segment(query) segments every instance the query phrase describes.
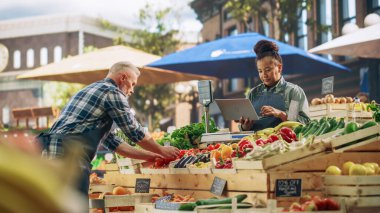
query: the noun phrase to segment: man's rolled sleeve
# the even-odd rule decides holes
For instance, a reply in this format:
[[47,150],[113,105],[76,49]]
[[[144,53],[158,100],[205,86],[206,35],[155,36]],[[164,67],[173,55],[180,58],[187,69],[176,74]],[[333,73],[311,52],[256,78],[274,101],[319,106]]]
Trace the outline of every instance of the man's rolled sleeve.
[[122,143],[123,143],[122,139],[121,139],[113,134],[114,133],[110,133],[106,139],[104,140],[103,145],[106,148],[111,151],[115,151],[118,146]]
[[139,142],[145,137],[145,133],[140,123],[136,119],[131,110],[128,104],[127,99],[121,92],[114,90],[107,94],[106,102],[105,106],[108,114],[123,132],[126,136],[134,142]]

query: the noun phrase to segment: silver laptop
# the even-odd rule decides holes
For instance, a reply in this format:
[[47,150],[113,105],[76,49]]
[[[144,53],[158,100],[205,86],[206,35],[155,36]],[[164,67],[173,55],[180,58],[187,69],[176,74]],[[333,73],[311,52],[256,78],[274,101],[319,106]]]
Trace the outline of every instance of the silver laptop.
[[248,118],[251,120],[256,120],[260,119],[254,108],[250,100],[245,98],[240,98],[242,99],[215,99],[215,101],[219,108],[225,120],[239,120],[241,117]]

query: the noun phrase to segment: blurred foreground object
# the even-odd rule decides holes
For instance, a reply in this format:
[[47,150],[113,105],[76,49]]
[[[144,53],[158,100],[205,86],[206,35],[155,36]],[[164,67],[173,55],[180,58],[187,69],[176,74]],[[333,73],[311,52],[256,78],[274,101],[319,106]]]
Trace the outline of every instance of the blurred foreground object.
[[[57,213],[64,212],[69,212],[73,213],[80,212],[84,212],[84,205],[87,200],[79,195],[70,185],[72,183],[75,172],[73,165],[69,158],[63,161],[51,162],[43,160],[38,156],[29,154],[5,143],[0,143],[0,189],[1,193],[0,198],[0,212],[14,212],[18,213],[29,212],[53,212]],[[75,155],[75,152],[70,154]]]

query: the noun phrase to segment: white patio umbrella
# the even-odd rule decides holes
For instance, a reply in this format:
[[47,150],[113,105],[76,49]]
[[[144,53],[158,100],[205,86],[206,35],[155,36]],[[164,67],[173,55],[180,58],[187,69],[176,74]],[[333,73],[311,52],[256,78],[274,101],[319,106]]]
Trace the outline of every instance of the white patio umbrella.
[[142,71],[138,81],[138,85],[157,84],[171,83],[176,82],[194,80],[200,80],[213,79],[212,77],[200,75],[181,73],[173,71],[144,66],[159,59],[161,57],[155,55],[149,54],[139,50],[124,46],[113,46],[111,47],[103,48],[92,52],[67,58],[59,62],[46,65],[35,69],[17,76],[18,79],[34,79],[75,83],[89,84],[102,79],[106,76],[110,67],[115,63],[121,61],[130,61]]
[[309,50],[310,53],[328,54],[344,56],[358,57],[367,58],[380,58],[380,23],[360,29],[352,33],[341,36]]

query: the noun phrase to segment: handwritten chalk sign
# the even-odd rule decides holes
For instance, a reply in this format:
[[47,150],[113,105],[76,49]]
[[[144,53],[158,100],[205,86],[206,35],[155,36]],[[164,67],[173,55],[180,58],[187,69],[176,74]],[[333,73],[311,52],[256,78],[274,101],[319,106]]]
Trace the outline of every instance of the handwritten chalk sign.
[[150,183],[151,179],[147,178],[149,179],[140,178],[136,178],[135,189],[135,193],[149,193],[150,187]]
[[219,196],[222,195],[223,192],[226,185],[227,181],[221,178],[217,177],[215,177],[212,184],[210,191],[214,194]]
[[322,95],[328,94],[332,94],[333,92],[334,80],[334,76],[329,76],[331,77],[323,78],[322,81]]
[[301,196],[302,186],[302,179],[277,179],[276,182],[275,189],[276,197],[299,197]]
[[178,210],[181,205],[181,203],[170,202],[172,195],[167,195],[169,196],[165,196],[159,199],[155,202],[155,207],[156,209],[171,210]]

